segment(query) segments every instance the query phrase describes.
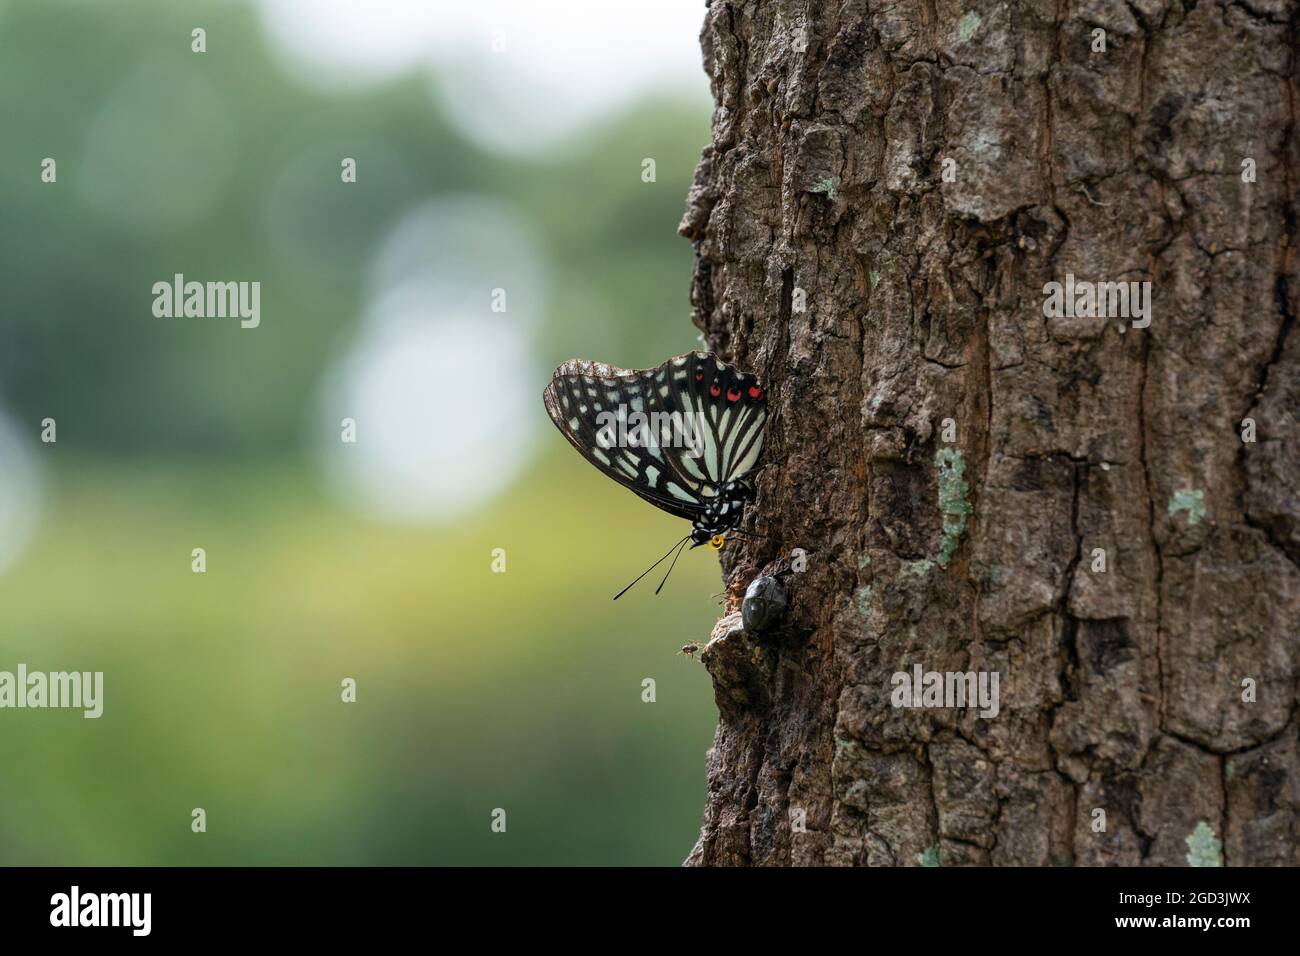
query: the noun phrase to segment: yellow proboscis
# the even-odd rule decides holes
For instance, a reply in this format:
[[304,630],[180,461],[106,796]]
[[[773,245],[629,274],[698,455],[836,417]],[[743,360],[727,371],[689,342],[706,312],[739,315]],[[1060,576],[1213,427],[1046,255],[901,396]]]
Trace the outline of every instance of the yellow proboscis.
[[725,544],[725,539],[723,535],[714,535],[709,542],[709,547],[716,552],[722,550]]

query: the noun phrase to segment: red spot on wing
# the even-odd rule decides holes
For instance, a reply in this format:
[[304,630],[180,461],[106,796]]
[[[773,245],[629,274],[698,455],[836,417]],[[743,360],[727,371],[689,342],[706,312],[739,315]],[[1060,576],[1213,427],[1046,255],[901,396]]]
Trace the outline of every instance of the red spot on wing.
[[739,389],[729,388],[727,392],[727,398],[729,402],[735,402],[739,400],[741,396]]
[[704,373],[701,371],[697,371],[695,374],[695,381],[703,381],[704,377]]
[[715,383],[709,388],[709,393],[712,397],[717,398],[721,394],[721,390],[719,385]]
[[757,386],[751,386],[748,390],[749,397],[756,400],[763,398],[763,389]]

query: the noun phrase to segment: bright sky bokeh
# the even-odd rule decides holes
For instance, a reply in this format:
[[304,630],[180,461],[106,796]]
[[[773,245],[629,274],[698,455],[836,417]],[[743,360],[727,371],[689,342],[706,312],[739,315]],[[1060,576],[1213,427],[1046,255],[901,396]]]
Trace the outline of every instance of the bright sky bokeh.
[[330,87],[381,82],[408,71],[423,70],[431,76],[431,92],[465,133],[483,146],[509,152],[545,149],[567,134],[651,90],[670,89],[707,104],[708,90],[702,68],[698,37],[707,10],[703,0],[554,0],[472,0],[258,0],[269,35],[286,53],[293,68],[307,81]]

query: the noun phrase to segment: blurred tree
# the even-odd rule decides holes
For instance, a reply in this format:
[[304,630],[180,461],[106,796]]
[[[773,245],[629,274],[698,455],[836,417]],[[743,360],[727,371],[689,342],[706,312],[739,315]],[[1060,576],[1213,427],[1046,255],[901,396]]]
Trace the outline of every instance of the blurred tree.
[[[681,231],[695,242],[694,315],[714,351],[767,377],[774,409],[756,513],[768,540],[747,540],[725,556],[733,612],[748,580],[801,546],[809,552],[808,570],[788,576],[792,609],[776,634],[748,635],[730,613],[704,653],[722,712],[709,762],[709,801],[691,864],[1213,864],[1242,864],[1300,864],[1300,750],[1296,687],[1300,609],[1300,449],[1294,428],[1300,388],[1295,241],[1297,5],[1146,1],[1086,7],[1032,3],[712,3],[701,38],[717,109]],[[985,720],[972,708],[891,707],[894,674],[924,671],[999,673],[1000,713]],[[1150,280],[1151,320],[1044,316],[1049,283],[1079,280]]]
[[[545,255],[547,297],[533,342],[538,376],[567,357],[592,355],[626,364],[650,364],[697,344],[689,326],[671,319],[690,308],[680,277],[691,253],[671,234],[707,115],[696,104],[669,97],[642,101],[548,152],[509,158],[485,153],[451,127],[421,74],[355,90],[310,91],[293,77],[263,40],[252,5],[209,1],[182,5],[136,0],[110,5],[53,0],[0,7],[0,108],[7,124],[0,140],[0,282],[7,291],[0,309],[0,405],[26,423],[48,416],[73,424],[77,447],[110,456],[268,457],[296,452],[324,370],[348,347],[370,296],[374,255],[405,215],[435,197],[484,196],[523,213]],[[260,281],[264,322],[254,331],[220,320],[154,318],[151,288],[178,273],[200,281]],[[199,20],[207,25],[207,53],[192,53],[190,29]],[[658,183],[641,183],[639,165],[647,155],[658,160]],[[356,183],[342,182],[342,158],[357,160]],[[41,179],[46,157],[57,160],[57,181]],[[483,321],[494,318],[484,289]]]

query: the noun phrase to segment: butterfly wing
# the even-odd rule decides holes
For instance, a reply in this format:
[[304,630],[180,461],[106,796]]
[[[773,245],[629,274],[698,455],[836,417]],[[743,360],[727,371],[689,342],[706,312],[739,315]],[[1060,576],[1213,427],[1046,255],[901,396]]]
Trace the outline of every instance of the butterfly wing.
[[655,370],[627,370],[597,362],[571,360],[558,367],[543,394],[544,405],[553,422],[575,448],[597,469],[658,507],[674,515],[694,520],[706,506],[699,493],[686,486],[665,459],[660,439],[663,431],[652,429],[632,429],[638,436],[636,443],[620,440],[618,422],[628,423],[632,413],[664,412],[660,401],[670,360]]
[[660,400],[671,410],[680,410],[690,427],[695,440],[688,443],[676,443],[663,449],[666,458],[681,478],[681,483],[702,498],[712,498],[726,482],[743,478],[755,469],[762,449],[767,413],[765,389],[756,377],[741,372],[707,353],[695,352],[669,360],[664,380],[669,390]]

